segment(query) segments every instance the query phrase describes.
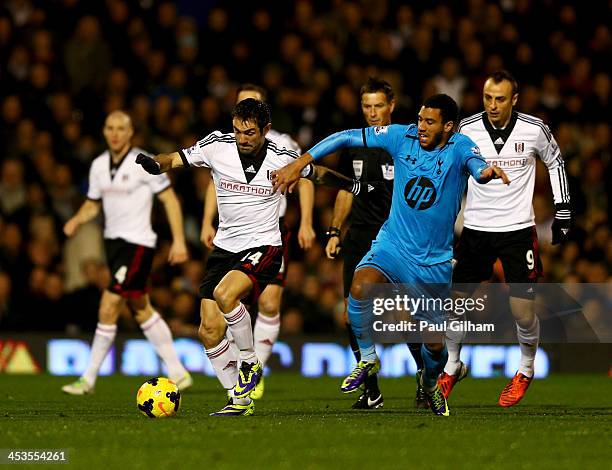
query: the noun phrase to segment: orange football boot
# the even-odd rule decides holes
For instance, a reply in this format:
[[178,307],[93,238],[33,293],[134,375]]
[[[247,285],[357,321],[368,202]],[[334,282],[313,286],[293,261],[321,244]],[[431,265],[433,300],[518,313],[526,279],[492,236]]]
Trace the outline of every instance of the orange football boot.
[[502,391],[498,402],[501,407],[510,407],[519,403],[524,396],[533,378],[530,378],[521,373],[517,372],[515,375]]

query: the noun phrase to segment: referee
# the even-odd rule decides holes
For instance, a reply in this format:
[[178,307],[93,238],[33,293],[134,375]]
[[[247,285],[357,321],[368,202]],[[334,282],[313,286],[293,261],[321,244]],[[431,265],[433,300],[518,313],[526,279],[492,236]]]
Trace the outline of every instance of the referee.
[[[361,359],[356,337],[348,321],[346,308],[350,288],[356,266],[369,250],[381,227],[388,217],[390,209],[393,189],[394,165],[392,157],[384,150],[377,148],[349,148],[344,150],[349,155],[343,155],[340,161],[339,171],[346,176],[363,183],[367,187],[362,187],[357,196],[345,190],[339,191],[335,202],[331,224],[327,232],[326,256],[332,260],[339,254],[341,247],[344,260],[343,267],[343,278],[345,309],[344,314],[351,346],[357,362]],[[386,126],[391,124],[391,115],[395,107],[394,93],[389,83],[384,80],[370,77],[360,90],[362,112],[368,126]],[[352,407],[356,409],[375,409],[383,406],[383,398],[379,389],[376,375],[371,375],[366,380],[364,390]],[[428,406],[424,393],[417,380],[417,390],[415,405],[420,408]],[[408,345],[419,370],[423,368],[419,345]],[[341,229],[350,215],[350,227],[341,244]]]

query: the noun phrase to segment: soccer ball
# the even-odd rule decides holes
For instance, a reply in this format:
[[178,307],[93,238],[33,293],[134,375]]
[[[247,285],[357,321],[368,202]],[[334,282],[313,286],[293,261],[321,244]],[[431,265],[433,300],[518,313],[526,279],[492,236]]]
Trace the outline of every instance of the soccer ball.
[[172,381],[163,377],[157,377],[146,381],[139,389],[137,395],[137,405],[139,410],[146,416],[152,418],[165,418],[173,415],[179,410],[180,402],[180,392],[176,384]]

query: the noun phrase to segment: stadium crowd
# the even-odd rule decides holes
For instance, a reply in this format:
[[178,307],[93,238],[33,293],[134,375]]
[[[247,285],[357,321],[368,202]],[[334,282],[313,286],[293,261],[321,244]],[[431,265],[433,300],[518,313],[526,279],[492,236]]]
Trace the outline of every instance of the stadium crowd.
[[[91,224],[67,242],[61,228],[85,198],[89,164],[105,148],[100,128],[107,113],[119,109],[130,112],[137,132],[133,144],[156,153],[188,147],[214,129],[230,131],[230,113],[239,83],[255,82],[268,89],[274,128],[291,134],[305,149],[330,132],[363,126],[358,89],[369,76],[382,76],[394,86],[398,100],[395,122],[413,122],[421,99],[437,91],[449,94],[460,103],[463,117],[481,111],[483,77],[494,69],[507,68],[520,82],[519,111],[539,116],[551,126],[567,165],[575,222],[570,242],[560,247],[550,245],[550,227],[554,213],[546,169],[539,166],[534,203],[546,282],[609,282],[612,271],[611,199],[612,183],[609,118],[612,42],[607,1],[579,5],[553,0],[537,2],[525,0],[414,3],[385,0],[352,0],[277,2],[272,6],[219,2],[98,0],[7,0],[0,9],[0,324],[3,330],[93,331],[100,292],[109,282],[98,224]],[[151,300],[166,315],[175,334],[195,334],[199,320],[197,294],[206,254],[199,240],[204,193],[211,176],[204,170],[172,174],[183,209],[191,260],[176,269],[166,264],[170,232],[162,213],[155,211],[155,227],[160,239],[152,276]],[[334,191],[317,187],[314,220],[320,244],[305,253],[293,242],[283,309],[283,334],[320,333],[343,329],[340,264],[325,258],[322,245],[333,207]],[[291,201],[286,221],[296,229],[300,218],[296,201]],[[122,317],[123,330],[137,327],[127,312]],[[417,60],[422,66],[406,71],[403,64]],[[327,157],[323,164],[335,166],[335,157]]]

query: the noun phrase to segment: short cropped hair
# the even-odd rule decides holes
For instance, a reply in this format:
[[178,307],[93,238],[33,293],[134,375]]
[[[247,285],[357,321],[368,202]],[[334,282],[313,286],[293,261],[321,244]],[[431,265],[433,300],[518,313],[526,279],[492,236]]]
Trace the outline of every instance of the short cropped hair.
[[266,90],[262,87],[254,84],[252,83],[243,83],[245,84],[241,84],[238,88],[237,93],[238,94],[243,91],[252,91],[260,94],[262,101],[267,102],[267,94]]
[[512,95],[518,94],[518,82],[511,73],[506,70],[498,70],[489,74],[486,78],[486,81],[490,79],[497,84],[505,80],[511,83],[512,89]]
[[361,87],[360,92],[360,98],[366,93],[376,93],[381,92],[385,94],[387,99],[387,102],[391,102],[394,98],[394,92],[390,84],[385,80],[374,77],[369,77],[365,84]]
[[234,106],[231,114],[232,118],[240,119],[242,122],[251,121],[255,121],[261,131],[264,127],[271,122],[270,113],[270,108],[265,102],[253,99],[254,98],[248,98],[242,101],[241,101]]
[[445,94],[437,94],[427,98],[423,103],[423,107],[430,108],[439,109],[444,124],[451,121],[457,124],[458,116],[458,106],[454,99]]

